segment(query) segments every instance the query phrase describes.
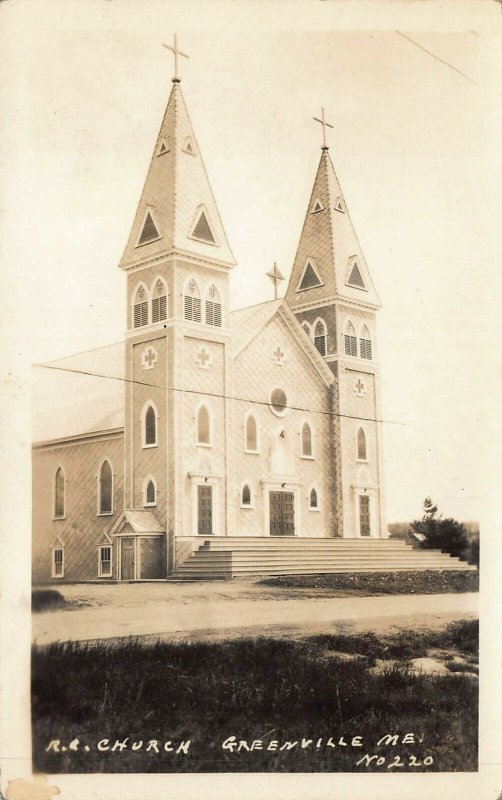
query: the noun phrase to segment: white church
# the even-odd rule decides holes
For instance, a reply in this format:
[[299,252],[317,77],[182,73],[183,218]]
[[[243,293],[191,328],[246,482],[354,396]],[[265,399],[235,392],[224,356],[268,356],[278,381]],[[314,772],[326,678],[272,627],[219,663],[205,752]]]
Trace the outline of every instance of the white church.
[[[49,412],[36,414],[33,453],[33,570],[35,582],[164,580],[169,578],[226,577],[243,574],[346,571],[390,566],[417,568],[416,556],[401,543],[387,539],[382,481],[382,438],[376,318],[380,303],[329,154],[323,111],[323,145],[285,297],[229,312],[229,274],[236,266],[176,74],[120,266],[126,276],[126,327],[125,342],[47,364],[51,379],[72,382],[56,393]],[[422,553],[423,565],[444,558],[433,553]]]

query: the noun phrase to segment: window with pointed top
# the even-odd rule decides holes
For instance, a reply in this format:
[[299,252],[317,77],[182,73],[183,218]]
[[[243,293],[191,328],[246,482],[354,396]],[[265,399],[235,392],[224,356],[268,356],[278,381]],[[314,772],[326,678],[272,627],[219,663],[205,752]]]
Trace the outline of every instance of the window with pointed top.
[[322,320],[318,320],[315,325],[314,334],[314,343],[316,348],[322,356],[326,356],[327,352],[327,330],[325,322]]
[[136,292],[133,308],[133,324],[134,328],[142,327],[148,324],[148,298],[146,290],[144,286],[140,285]]
[[201,322],[201,305],[200,292],[197,284],[194,279],[190,279],[185,289],[184,298],[184,319],[197,322]]
[[152,304],[152,323],[167,320],[167,294],[164,282],[159,278],[156,283],[153,291]]
[[245,452],[255,453],[258,452],[258,433],[256,420],[252,414],[249,414],[246,419],[245,426]]
[[309,510],[317,510],[319,509],[317,492],[315,488],[312,488],[309,495]]
[[197,429],[196,440],[198,445],[210,446],[211,442],[211,429],[209,412],[206,406],[202,405],[198,410],[197,419]]
[[345,355],[353,356],[357,356],[358,353],[357,348],[357,340],[356,333],[354,327],[351,322],[348,322],[345,329],[344,338],[344,345]]
[[372,343],[370,334],[367,326],[363,326],[361,333],[361,337],[359,341],[360,351],[361,358],[372,360]]
[[313,458],[313,441],[312,432],[309,424],[305,422],[302,427],[301,436],[301,453],[303,458]]
[[105,460],[101,466],[98,479],[98,515],[107,515],[112,514],[113,498],[113,475],[111,466],[108,460]]
[[366,438],[364,430],[360,427],[357,433],[357,459],[360,461],[367,461],[367,457]]
[[157,445],[157,415],[153,405],[149,404],[144,413],[143,420],[143,447],[153,447]]
[[242,507],[251,507],[251,493],[249,485],[245,484],[242,489],[241,498],[241,503]]
[[156,506],[156,487],[155,483],[153,479],[149,479],[144,487],[143,492],[143,506]]
[[65,476],[62,468],[58,467],[55,475],[54,484],[54,511],[53,515],[55,519],[61,519],[65,517]]
[[215,286],[210,285],[205,303],[205,318],[206,324],[221,327],[222,325],[222,307],[219,293]]

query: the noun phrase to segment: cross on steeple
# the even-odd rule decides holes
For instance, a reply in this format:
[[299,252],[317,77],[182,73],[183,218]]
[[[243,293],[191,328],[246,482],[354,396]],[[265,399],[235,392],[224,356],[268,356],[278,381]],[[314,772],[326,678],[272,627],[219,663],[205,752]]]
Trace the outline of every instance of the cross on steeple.
[[321,118],[314,117],[313,119],[321,124],[323,128],[323,141],[322,150],[328,150],[329,146],[327,145],[326,134],[326,127],[332,128],[333,130],[334,126],[325,120],[324,107],[321,110]]
[[274,299],[277,300],[278,298],[278,286],[279,282],[284,280],[284,277],[278,268],[275,261],[273,267],[268,273],[267,271],[266,275],[271,278],[271,279],[274,284]]
[[171,50],[174,55],[174,75],[172,79],[172,83],[179,83],[181,79],[178,75],[178,55],[189,59],[189,56],[181,51],[177,47],[177,35],[175,32],[174,37],[174,44],[173,46],[165,44],[162,44],[162,46],[169,50]]

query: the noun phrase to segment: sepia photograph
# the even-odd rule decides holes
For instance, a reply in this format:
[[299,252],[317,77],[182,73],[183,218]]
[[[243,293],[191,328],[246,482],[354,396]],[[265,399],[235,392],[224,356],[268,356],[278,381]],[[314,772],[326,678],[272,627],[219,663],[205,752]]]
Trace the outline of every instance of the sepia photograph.
[[234,782],[232,797],[296,797],[251,782],[274,774],[327,782],[312,797],[358,796],[329,781],[387,775],[389,793],[366,792],[366,797],[416,797],[395,783],[416,776],[461,773],[470,792],[485,773],[480,753],[480,628],[490,572],[485,556],[481,418],[485,400],[473,408],[486,331],[473,297],[484,298],[482,199],[487,175],[486,53],[474,16],[454,26],[351,23],[330,4],[226,2],[47,2],[0,7],[9,35],[4,64],[17,79],[16,101],[6,90],[11,173],[7,172],[6,256],[18,242],[30,306],[15,310],[17,325],[30,318],[26,353],[31,423],[27,464],[25,563],[31,575],[30,643],[25,684],[32,778],[22,771],[1,788],[8,800],[83,797],[87,777],[119,781],[94,790],[96,798],[170,796],[132,789],[134,776],[184,781],[203,774],[248,774],[246,793]]

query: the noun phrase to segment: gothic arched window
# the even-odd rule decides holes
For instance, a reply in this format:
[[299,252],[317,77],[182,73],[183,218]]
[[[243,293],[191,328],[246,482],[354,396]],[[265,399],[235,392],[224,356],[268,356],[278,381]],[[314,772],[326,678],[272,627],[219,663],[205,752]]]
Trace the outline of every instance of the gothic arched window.
[[143,423],[143,446],[153,446],[157,444],[157,415],[155,409],[152,404],[149,404],[144,412]]
[[136,328],[144,326],[148,324],[148,295],[145,286],[140,285],[137,290],[135,295],[133,309],[133,327]]
[[54,518],[65,518],[65,476],[62,468],[59,466],[55,474],[54,485]]
[[105,460],[101,466],[98,479],[98,514],[111,514],[113,502],[112,496],[113,478],[112,468],[108,460]]
[[152,478],[148,478],[145,482],[143,489],[143,506],[152,506],[156,505],[156,501],[157,491],[155,482]]
[[201,322],[201,301],[199,288],[195,280],[191,278],[186,285],[184,293],[184,319],[197,322]]
[[205,303],[205,318],[206,324],[221,327],[222,325],[222,307],[219,293],[215,286],[211,285],[208,290]]
[[152,324],[167,319],[167,291],[164,282],[159,278],[156,282],[152,294]]
[[251,506],[251,493],[250,488],[248,484],[245,484],[242,489],[241,500],[241,505],[244,506]]
[[357,435],[357,456],[358,460],[363,461],[367,460],[366,435],[363,429],[359,428]]
[[198,409],[197,420],[197,444],[209,445],[211,440],[210,419],[209,411],[205,405],[203,405]]
[[309,499],[309,508],[312,510],[317,510],[318,508],[318,498],[317,493],[315,488],[312,488],[310,492]]
[[253,415],[249,414],[246,419],[245,426],[245,450],[251,452],[257,452],[258,448],[258,437],[257,424],[255,419]]
[[301,451],[302,457],[306,457],[310,458],[313,457],[313,450],[312,433],[309,424],[305,422],[302,427],[301,436]]
[[372,343],[370,334],[368,329],[366,325],[364,325],[361,331],[361,335],[359,341],[361,358],[372,360]]
[[344,343],[345,355],[357,356],[357,340],[356,333],[354,327],[350,321],[346,325],[344,336]]
[[327,354],[327,330],[325,322],[322,320],[318,320],[315,325],[314,332],[314,342],[315,346],[321,355],[324,356]]

